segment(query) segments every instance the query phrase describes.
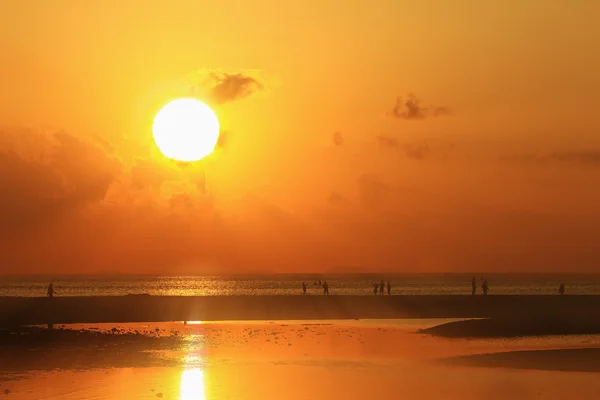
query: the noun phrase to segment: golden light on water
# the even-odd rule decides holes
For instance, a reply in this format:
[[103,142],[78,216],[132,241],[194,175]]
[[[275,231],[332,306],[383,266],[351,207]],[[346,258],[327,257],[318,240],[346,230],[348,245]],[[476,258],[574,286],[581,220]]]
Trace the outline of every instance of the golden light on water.
[[189,369],[182,372],[180,387],[180,396],[179,400],[206,400],[205,394],[204,379],[204,375],[202,370],[198,369]]

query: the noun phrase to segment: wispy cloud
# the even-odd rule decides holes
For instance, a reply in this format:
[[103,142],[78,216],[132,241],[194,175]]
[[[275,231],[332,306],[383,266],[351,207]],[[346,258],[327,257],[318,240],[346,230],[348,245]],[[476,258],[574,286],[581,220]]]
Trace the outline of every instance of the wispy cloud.
[[343,135],[339,132],[335,132],[332,139],[334,144],[334,145],[339,146],[343,145],[344,141],[344,139]]
[[218,104],[222,104],[247,97],[265,88],[264,78],[260,77],[259,74],[245,71],[238,72],[207,70],[201,70],[192,75],[191,79],[192,83],[191,91],[193,95],[202,94],[210,98],[210,100]]
[[431,147],[426,143],[416,143],[414,144],[408,144],[404,145],[404,152],[407,158],[415,160],[422,160],[430,156],[431,152]]
[[600,166],[600,150],[594,149],[588,149],[590,150],[558,151],[545,154],[528,153],[522,154],[514,154],[501,157],[501,160],[509,162],[526,163],[536,163],[541,164],[556,163],[585,166]]
[[447,115],[452,115],[451,111],[448,107],[442,106],[435,106],[423,107],[421,100],[415,94],[409,93],[405,101],[401,97],[397,97],[395,106],[388,112],[388,116],[398,119],[411,120],[421,120],[430,117],[435,117]]
[[545,159],[560,162],[576,164],[587,165],[600,166],[600,150],[587,150],[583,151],[558,152],[552,153],[545,157]]
[[393,148],[398,148],[399,146],[399,142],[397,138],[380,135],[377,138],[378,145],[382,147]]

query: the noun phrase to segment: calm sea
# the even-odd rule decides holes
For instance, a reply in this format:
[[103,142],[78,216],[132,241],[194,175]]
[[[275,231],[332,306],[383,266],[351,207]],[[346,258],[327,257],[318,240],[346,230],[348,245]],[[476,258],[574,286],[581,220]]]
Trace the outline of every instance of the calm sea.
[[[322,289],[318,284],[318,280],[327,279],[331,294],[350,295],[373,295],[373,282],[389,279],[392,285],[392,294],[428,295],[441,294],[470,294],[472,275],[452,274],[411,274],[407,275],[336,275],[315,277],[315,275],[273,275],[224,277],[212,276],[121,276],[117,277],[95,276],[74,276],[54,277],[54,286],[58,296],[118,296],[130,294],[147,294],[159,296],[268,295],[301,295],[301,282],[305,280],[308,284],[307,295],[322,295]],[[600,275],[537,275],[491,274],[486,276],[490,289],[490,294],[526,294],[531,295],[556,294],[560,283],[565,283],[567,294],[600,294]],[[47,286],[51,278],[41,277],[0,277],[0,296],[36,297],[45,295]],[[479,285],[480,276],[476,276]]]

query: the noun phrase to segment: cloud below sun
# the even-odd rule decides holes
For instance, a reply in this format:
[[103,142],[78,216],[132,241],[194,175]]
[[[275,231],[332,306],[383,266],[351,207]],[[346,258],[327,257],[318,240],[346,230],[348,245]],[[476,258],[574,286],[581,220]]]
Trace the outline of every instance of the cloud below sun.
[[[0,131],[0,183],[4,192],[0,204],[0,233],[5,263],[15,272],[143,272],[203,273],[265,271],[326,271],[337,266],[361,272],[367,266],[381,270],[452,271],[469,270],[472,265],[484,265],[491,270],[514,264],[533,269],[564,268],[575,260],[580,266],[590,268],[599,251],[591,239],[599,234],[600,215],[591,209],[600,196],[588,183],[595,179],[600,171],[564,163],[575,157],[549,155],[545,160],[554,164],[559,174],[553,185],[544,184],[547,173],[534,165],[524,169],[506,161],[483,165],[474,173],[459,145],[450,158],[434,156],[444,146],[437,142],[407,142],[400,139],[363,146],[358,156],[346,149],[349,140],[311,155],[311,168],[316,166],[324,172],[318,177],[305,168],[294,173],[284,167],[272,173],[268,187],[258,184],[260,177],[236,171],[237,178],[196,164],[185,165],[139,157],[130,163],[123,161],[113,146],[95,138],[59,133],[4,129]],[[257,181],[252,190],[232,191],[240,179]],[[574,175],[581,177],[578,185],[570,185],[571,194],[564,194],[562,187]],[[555,213],[561,207],[572,210],[568,215]],[[439,179],[440,167],[447,172]],[[407,175],[408,168],[419,173]],[[335,162],[331,152],[339,152]],[[578,199],[587,195],[586,203]]]

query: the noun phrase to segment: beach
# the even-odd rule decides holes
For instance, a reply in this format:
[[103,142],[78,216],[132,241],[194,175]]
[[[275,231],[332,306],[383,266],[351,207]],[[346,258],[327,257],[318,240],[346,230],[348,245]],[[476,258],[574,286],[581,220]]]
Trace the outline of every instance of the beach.
[[197,320],[208,321],[243,320],[367,319],[393,318],[487,318],[532,319],[588,320],[600,317],[600,296],[590,295],[548,295],[526,296],[492,295],[487,296],[451,295],[412,296],[408,295],[385,296],[301,296],[160,296],[133,295],[123,296],[33,298],[0,297],[0,326],[35,324],[122,322],[156,322]]
[[130,324],[79,324],[56,328],[48,338],[46,329],[29,333],[29,343],[22,341],[20,347],[0,339],[0,392],[8,390],[7,398],[26,400],[158,399],[203,400],[285,398],[290,399],[361,399],[375,397],[413,399],[561,399],[576,393],[579,399],[594,399],[600,389],[598,351],[600,344],[600,335],[580,335],[502,339],[446,338],[419,332],[425,329],[458,321],[413,319],[393,320],[355,320],[258,321]]
[[171,399],[184,400],[260,399],[271,398],[302,399],[362,399],[375,396],[409,399],[531,399],[562,399],[577,389],[577,398],[594,399],[600,389],[600,322],[600,296],[571,295],[563,296],[335,296],[164,296],[132,295],[124,296],[34,298],[0,297],[0,393],[21,400]]

